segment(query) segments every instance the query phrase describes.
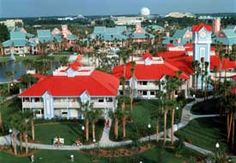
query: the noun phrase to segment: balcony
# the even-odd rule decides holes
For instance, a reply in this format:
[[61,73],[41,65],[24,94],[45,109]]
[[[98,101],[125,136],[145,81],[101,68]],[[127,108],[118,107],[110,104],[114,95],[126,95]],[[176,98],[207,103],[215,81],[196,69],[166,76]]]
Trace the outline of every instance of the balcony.
[[56,108],[68,108],[66,107],[73,108],[80,108],[80,106],[79,102],[74,101],[76,102],[70,102],[62,101],[64,102],[54,101],[53,105],[55,109]]
[[137,87],[138,90],[157,90],[158,88],[158,86],[154,84],[150,83],[151,84],[144,85],[138,84]]
[[43,108],[43,102],[23,102],[22,105],[23,108]]
[[112,102],[101,102],[95,101],[97,102],[93,102],[93,107],[96,108],[113,108],[114,107],[114,103]]

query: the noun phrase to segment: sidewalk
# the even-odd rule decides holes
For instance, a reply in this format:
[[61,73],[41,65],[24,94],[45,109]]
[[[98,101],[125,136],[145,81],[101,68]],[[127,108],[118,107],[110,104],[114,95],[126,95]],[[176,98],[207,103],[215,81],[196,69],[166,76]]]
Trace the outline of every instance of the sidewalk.
[[[109,147],[115,147],[124,146],[132,143],[132,140],[129,140],[117,142],[111,141],[109,138],[109,132],[110,134],[112,120],[110,118],[109,121],[109,126],[107,129],[106,125],[103,130],[102,136],[99,142],[94,144],[86,145],[82,145],[78,147],[76,146],[69,145],[65,145],[58,147],[54,145],[40,144],[32,143],[28,143],[28,147],[33,149],[37,149],[58,150],[75,150],[88,149],[92,149],[100,147],[106,148]],[[204,117],[213,117],[220,116],[216,114],[212,115],[194,115],[191,113],[191,109],[193,105],[199,102],[201,102],[205,99],[201,98],[203,99],[197,99],[185,105],[182,111],[182,115],[180,123],[176,124],[175,123],[174,131],[176,131],[184,127],[193,119]],[[150,140],[155,140],[160,141],[158,140],[163,140],[163,135],[164,135],[163,131],[159,133],[158,138],[156,134],[140,138],[139,141],[142,142],[146,142]],[[212,152],[191,144],[184,142],[184,145],[189,148],[205,155],[210,154],[212,154]],[[0,145],[10,145],[10,135],[5,135],[7,136],[0,137]],[[167,141],[170,141],[170,136],[171,128],[170,128],[168,129],[167,130],[167,134],[169,138],[167,138]],[[175,140],[178,140],[178,137],[174,137]],[[23,146],[26,146],[25,142],[24,144],[23,142]],[[209,97],[208,99],[212,98],[213,97]],[[19,140],[18,143],[19,145]]]

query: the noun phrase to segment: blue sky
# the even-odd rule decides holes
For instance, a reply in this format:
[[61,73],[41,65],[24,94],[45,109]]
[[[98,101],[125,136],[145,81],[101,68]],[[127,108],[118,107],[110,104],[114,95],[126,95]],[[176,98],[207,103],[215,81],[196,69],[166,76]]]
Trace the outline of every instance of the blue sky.
[[40,16],[48,16],[71,15],[76,15],[80,14],[85,15],[105,15],[128,14],[135,14],[139,13],[140,8],[145,6],[151,9],[151,13],[158,14],[164,14],[173,11],[187,11],[195,13],[199,13],[204,12],[204,13],[225,12],[236,12],[236,0],[0,0],[0,17],[17,17]]

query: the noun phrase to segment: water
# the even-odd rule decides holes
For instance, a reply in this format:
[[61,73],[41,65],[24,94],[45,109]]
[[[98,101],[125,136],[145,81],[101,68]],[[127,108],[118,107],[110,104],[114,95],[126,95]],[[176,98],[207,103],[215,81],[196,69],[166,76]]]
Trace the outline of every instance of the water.
[[[15,79],[19,79],[19,77],[20,77],[26,73],[26,68],[23,62],[21,61],[7,61],[9,62],[1,63],[0,64],[0,84],[3,83],[10,81],[12,79],[8,79],[7,75],[6,77],[6,72],[14,72],[15,74],[14,80]],[[49,70],[48,73],[50,74],[56,69],[60,66],[60,63],[56,62],[51,62],[46,64],[50,64]],[[31,68],[34,69],[34,66],[32,62]]]
[[3,83],[8,81],[12,79],[8,79],[8,77],[6,75],[7,72],[14,72],[15,74],[15,75],[14,79],[18,79],[18,78],[26,73],[25,67],[23,63],[22,62],[8,61],[9,62],[0,63],[0,83]]

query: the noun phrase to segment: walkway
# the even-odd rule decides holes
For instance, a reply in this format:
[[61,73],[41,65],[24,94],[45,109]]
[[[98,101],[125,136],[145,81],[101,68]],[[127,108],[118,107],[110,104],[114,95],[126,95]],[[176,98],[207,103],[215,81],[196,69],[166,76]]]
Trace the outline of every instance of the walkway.
[[[109,132],[110,134],[112,120],[110,118],[109,120],[109,127],[104,127],[103,131],[102,136],[99,142],[94,144],[77,146],[67,145],[59,146],[43,144],[29,143],[28,142],[28,147],[33,149],[37,149],[58,150],[72,150],[91,149],[101,147],[107,148],[111,147],[115,147],[127,145],[132,143],[132,140],[121,141],[117,142],[111,141],[109,138]],[[174,126],[174,131],[176,131],[184,127],[192,120],[197,118],[208,117],[214,117],[219,116],[218,114],[212,115],[194,115],[190,112],[193,105],[200,102],[204,101],[204,99],[203,98],[199,98],[194,101],[191,102],[184,106],[182,110],[182,115],[180,123],[179,123]],[[164,134],[163,132],[160,132],[158,136],[156,134],[144,137],[139,139],[140,142],[146,142],[150,140],[155,140],[159,141],[164,139],[162,138]],[[184,142],[184,145],[189,148],[205,155],[212,154],[212,152],[191,144]],[[10,135],[5,135],[7,136],[0,137],[0,145],[9,145],[11,144],[10,139]],[[171,129],[170,127],[167,131],[168,135],[167,141],[170,141],[170,137]],[[177,136],[176,138],[175,136],[175,140],[178,140]],[[24,144],[23,142],[23,146],[26,146],[25,142]],[[207,98],[210,99],[214,97],[212,97]],[[19,144],[19,140],[17,143]]]

